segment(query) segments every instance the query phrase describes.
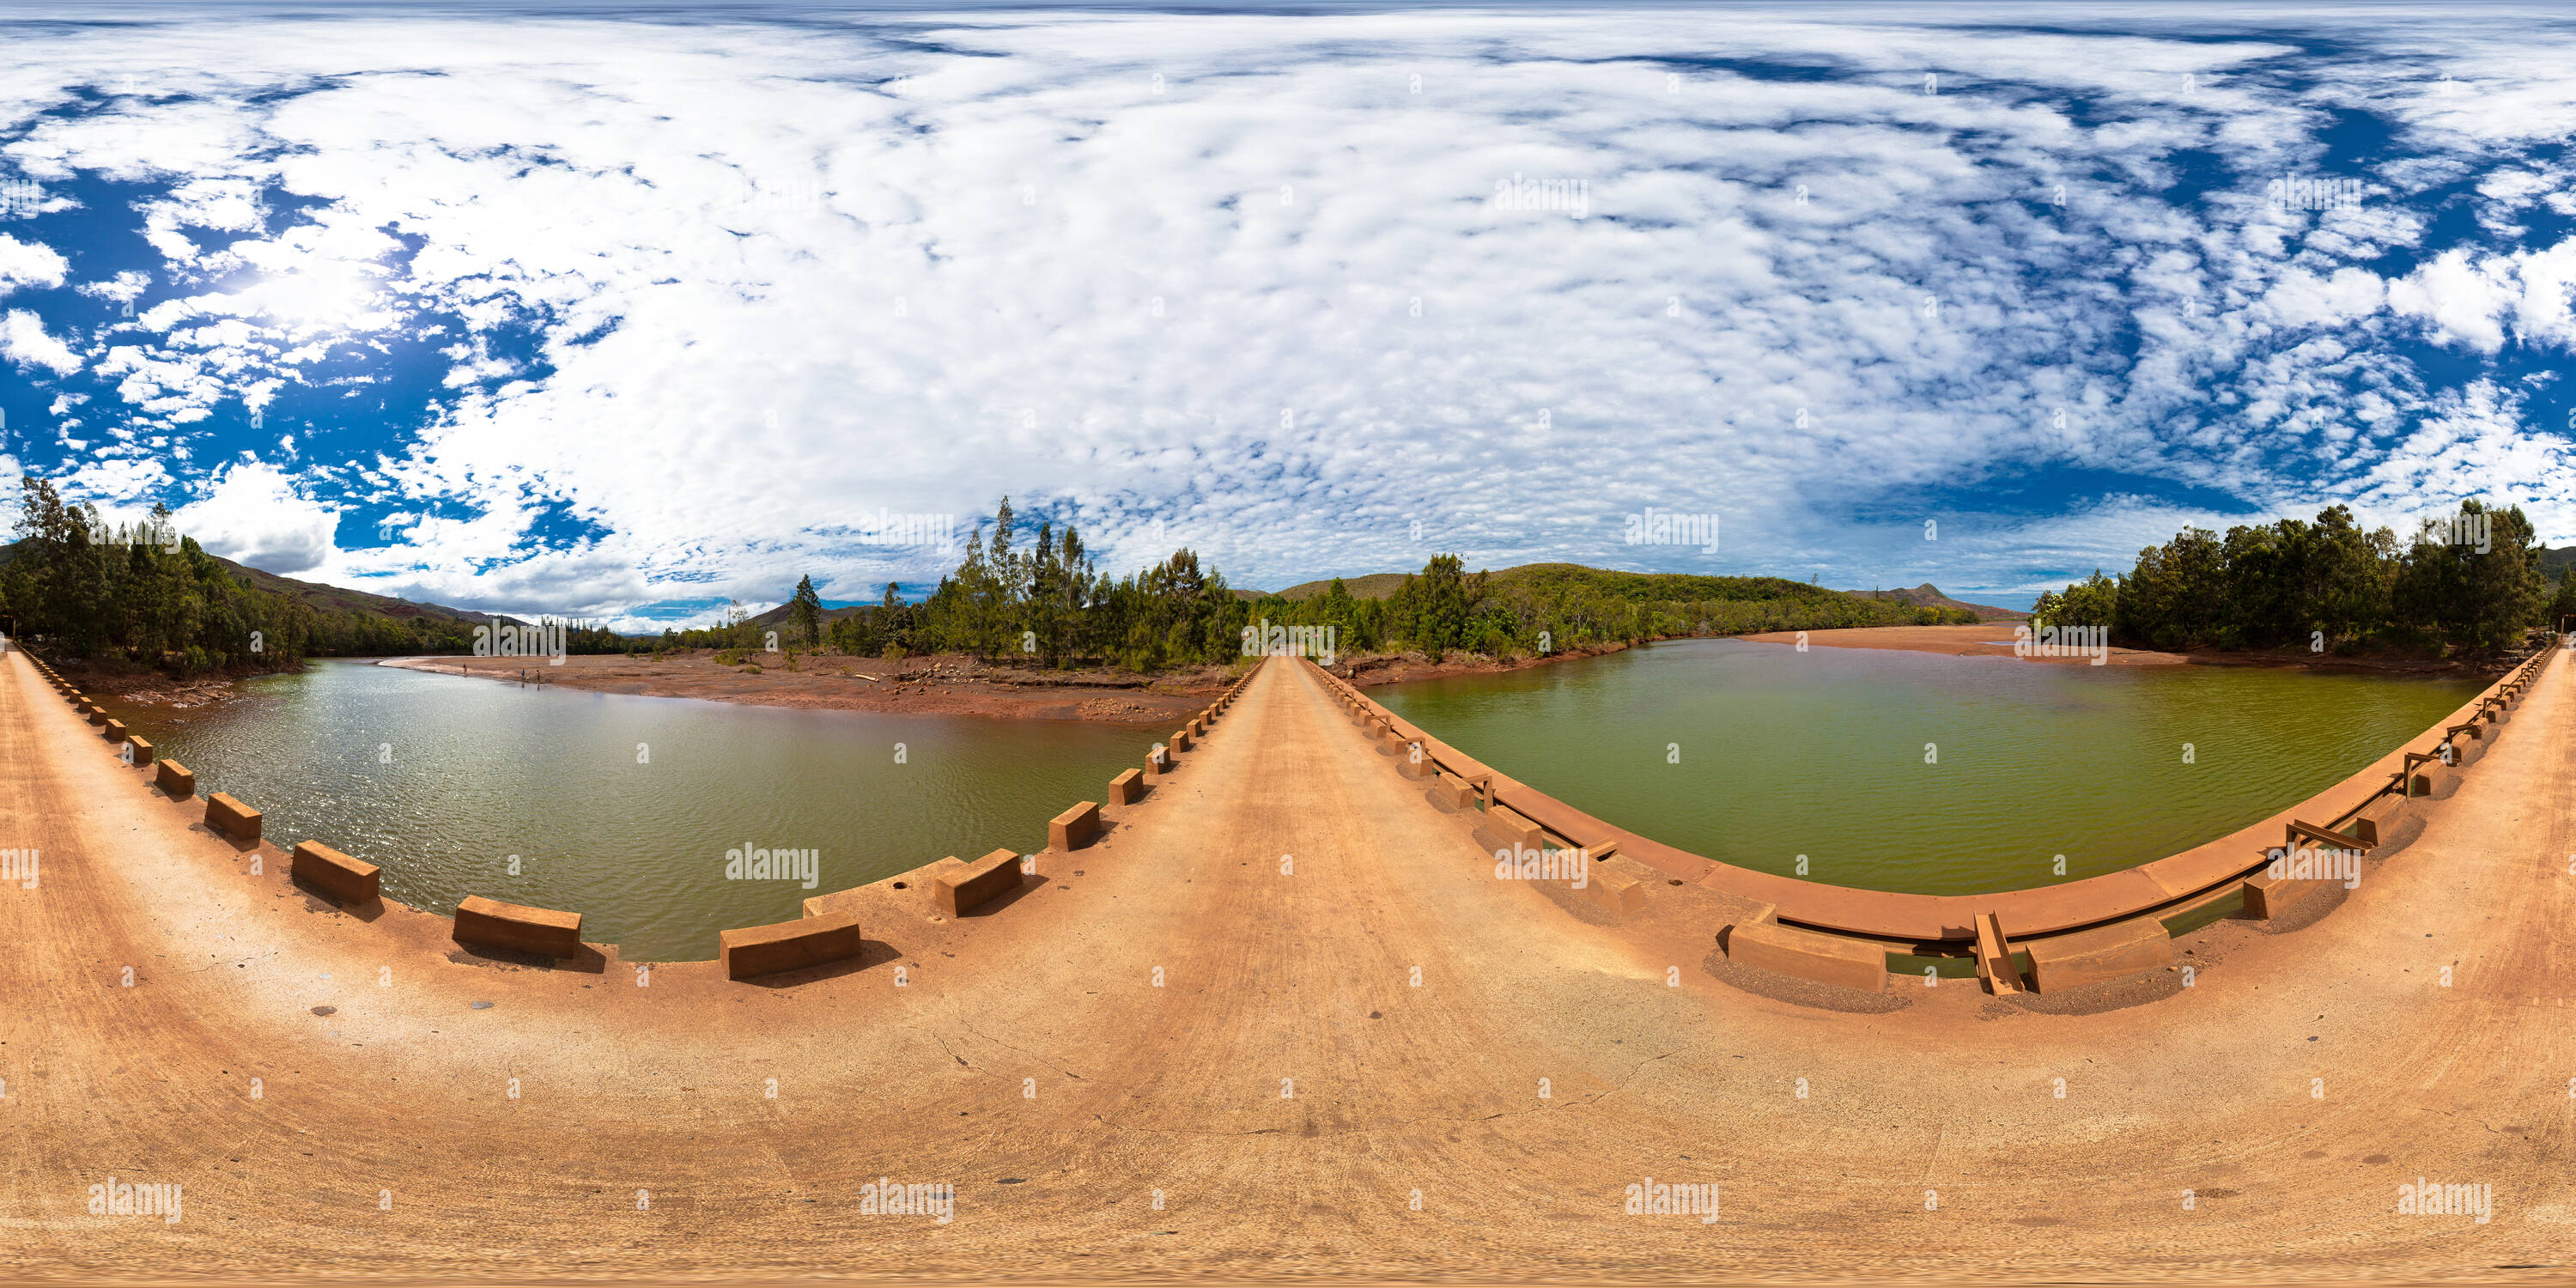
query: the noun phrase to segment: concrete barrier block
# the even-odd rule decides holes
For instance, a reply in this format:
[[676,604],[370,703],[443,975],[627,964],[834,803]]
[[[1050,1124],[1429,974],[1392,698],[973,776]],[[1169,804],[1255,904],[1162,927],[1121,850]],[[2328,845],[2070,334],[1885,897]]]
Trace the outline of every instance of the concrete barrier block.
[[1049,826],[1049,846],[1061,853],[1068,853],[1087,844],[1100,833],[1100,804],[1086,801],[1077,803],[1051,820]]
[[2258,873],[2243,882],[2244,899],[2241,919],[2265,921],[2284,917],[2315,900],[2330,897],[2330,893],[2339,883],[2332,880],[2307,880],[2277,879],[2265,873]]
[[578,956],[582,950],[580,935],[582,914],[508,904],[480,896],[469,896],[457,908],[452,936],[457,943],[471,947],[486,947],[564,958]]
[[291,874],[345,903],[365,903],[379,898],[381,867],[354,858],[316,841],[306,840],[295,845],[291,857]]
[[116,743],[124,742],[129,736],[128,728],[120,720],[108,719],[101,727],[104,740]]
[[2155,917],[2140,917],[2087,931],[2037,940],[2024,940],[2019,946],[2030,954],[2034,992],[2049,993],[2091,983],[2114,980],[2161,969],[2173,962],[2172,940]]
[[973,863],[948,868],[938,873],[931,883],[934,908],[941,914],[956,917],[1017,888],[1020,880],[1019,857],[1012,849],[995,850]]
[[1186,727],[1176,731],[1167,742],[1168,749],[1176,753],[1189,751],[1192,743],[1192,731]]
[[739,980],[859,957],[864,946],[857,917],[849,913],[835,913],[769,925],[721,931],[719,958],[729,979]]
[[255,843],[261,839],[262,814],[225,793],[218,792],[207,798],[204,822],[209,829],[238,843]]
[[155,746],[147,740],[137,737],[130,737],[128,740],[133,749],[133,764],[138,767],[149,765],[155,762]]
[[1622,918],[1643,913],[1646,902],[1646,883],[1637,877],[1623,873],[1606,871],[1596,862],[1590,869],[1586,893],[1606,912]]
[[1400,770],[1406,777],[1418,779],[1430,779],[1442,772],[1425,748],[1417,757],[1412,744],[1407,744],[1404,751],[1397,757]]
[[195,790],[194,774],[179,762],[160,760],[156,772],[156,787],[174,799],[187,799],[193,797]]
[[1780,974],[1877,993],[1886,990],[1885,950],[1875,943],[1788,927],[1772,922],[1736,924],[1729,933],[1726,947],[1729,960]]
[[1485,818],[1476,831],[1476,837],[1490,849],[1519,848],[1544,848],[1546,835],[1539,825],[1507,807],[1497,805],[1486,813]]
[[1132,768],[1122,772],[1110,781],[1109,788],[1110,803],[1124,805],[1135,803],[1141,796],[1143,787],[1142,776],[1138,770]]
[[1148,778],[1158,780],[1169,776],[1177,769],[1177,762],[1171,754],[1168,746],[1158,746],[1150,752],[1146,768]]
[[1435,778],[1431,789],[1436,800],[1454,809],[1471,807],[1476,792],[1466,781],[1454,773],[1442,770]]
[[96,726],[105,724],[109,718],[103,709],[93,705],[87,710],[86,717],[87,723]]

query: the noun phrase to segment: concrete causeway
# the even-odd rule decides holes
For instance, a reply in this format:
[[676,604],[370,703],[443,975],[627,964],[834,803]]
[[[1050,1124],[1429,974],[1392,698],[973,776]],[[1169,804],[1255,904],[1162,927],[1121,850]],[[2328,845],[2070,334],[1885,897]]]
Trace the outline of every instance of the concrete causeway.
[[[1752,972],[1717,949],[1744,901],[1614,858],[1640,908],[1547,882],[1498,879],[1474,809],[1443,806],[1300,665],[1271,663],[1132,805],[1103,788],[1097,840],[1039,858],[1039,879],[950,919],[918,873],[808,901],[809,914],[856,919],[861,957],[738,982],[716,961],[636,967],[602,945],[569,959],[468,952],[442,916],[375,903],[340,908],[289,881],[294,836],[247,845],[207,831],[203,801],[163,796],[15,651],[0,661],[0,848],[39,852],[37,879],[0,885],[0,1275],[131,1279],[794,1278],[1425,1277],[1669,1281],[1688,1278],[2565,1278],[2576,1265],[2576,743],[2566,665],[2550,666],[2415,836],[2319,921],[2279,934],[2224,920],[2175,940],[2179,969],[2121,996],[1988,995],[1973,978],[1865,995]],[[2400,1186],[2487,1185],[2490,1216],[2400,1214]],[[120,1214],[107,1186],[178,1186],[177,1217]],[[1629,1211],[1632,1185],[1648,1210],[1659,1186],[1715,1213]]]

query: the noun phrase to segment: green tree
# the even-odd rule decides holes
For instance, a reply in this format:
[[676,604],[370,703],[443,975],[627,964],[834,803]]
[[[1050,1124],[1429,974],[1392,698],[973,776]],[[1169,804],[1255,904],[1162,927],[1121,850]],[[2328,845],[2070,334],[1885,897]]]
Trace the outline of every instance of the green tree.
[[822,639],[821,622],[823,609],[809,574],[801,578],[790,599],[790,616],[798,632],[798,638],[810,646],[819,644]]

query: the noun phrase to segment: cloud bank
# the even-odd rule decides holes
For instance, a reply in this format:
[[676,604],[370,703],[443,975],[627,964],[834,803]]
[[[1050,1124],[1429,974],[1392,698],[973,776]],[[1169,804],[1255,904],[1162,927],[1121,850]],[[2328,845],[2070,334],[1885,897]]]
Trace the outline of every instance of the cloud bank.
[[[1492,567],[1545,559],[1913,585],[2023,602],[2043,584],[2126,559],[2179,526],[2348,503],[2397,525],[2472,496],[2523,503],[2555,539],[2576,538],[2576,477],[2556,370],[2576,343],[2576,186],[2549,143],[2576,125],[2576,71],[2535,53],[2531,27],[2557,15],[2345,22],[2328,54],[2251,19],[2219,41],[2148,11],[2102,11],[2082,30],[2019,28],[2020,16],[1429,10],[1361,15],[853,14],[788,23],[204,15],[25,34],[0,122],[0,166],[41,186],[47,210],[0,240],[0,353],[45,401],[10,413],[5,448],[116,507],[169,500],[210,548],[278,572],[470,607],[646,619],[643,605],[735,595],[770,603],[807,570],[837,600],[936,577],[946,559],[863,540],[867,515],[986,513],[996,498],[1080,527],[1120,570],[1191,543],[1246,586],[1413,566],[1440,550]],[[1650,508],[1723,517],[1720,553],[1621,545],[1624,515]],[[2349,180],[2358,200],[2322,210],[2278,198],[2278,178]]]

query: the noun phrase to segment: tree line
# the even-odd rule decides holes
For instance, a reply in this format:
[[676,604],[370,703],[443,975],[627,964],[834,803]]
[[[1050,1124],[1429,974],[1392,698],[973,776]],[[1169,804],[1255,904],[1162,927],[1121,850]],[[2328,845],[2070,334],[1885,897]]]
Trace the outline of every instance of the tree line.
[[[1109,664],[1140,672],[1226,661],[1241,655],[1244,630],[1264,624],[1330,626],[1343,652],[1420,651],[1436,659],[1456,651],[1508,658],[1616,642],[1763,631],[1976,621],[1974,613],[1867,599],[1774,578],[1710,577],[1625,573],[1562,564],[1470,575],[1457,554],[1437,554],[1385,599],[1354,597],[1340,577],[1311,598],[1243,597],[1188,548],[1132,576],[1113,578],[1099,570],[1076,530],[1042,522],[1028,534],[1005,497],[989,525],[978,524],[959,566],[916,604],[903,602],[899,585],[889,582],[879,603],[826,618],[809,576],[800,582],[778,629],[782,642],[869,657],[950,652],[1050,668]],[[665,646],[749,650],[766,646],[769,629],[753,623],[737,606],[715,627],[665,631]]]
[[2314,651],[2500,649],[2518,642],[2528,628],[2576,616],[2576,576],[2561,577],[2553,597],[2543,574],[2534,527],[2518,506],[2496,509],[2470,499],[2458,516],[2424,520],[2404,545],[2389,527],[2363,531],[2347,506],[2331,506],[2313,519],[2231,527],[2225,534],[2190,526],[2163,545],[2145,548],[2131,572],[2111,579],[2100,574],[2040,596],[2033,616],[2045,624],[2107,627],[2112,641],[2127,647],[2261,649],[2303,645]]
[[[188,537],[174,532],[168,507],[156,505],[144,523],[105,524],[94,505],[66,503],[50,481],[30,476],[21,479],[20,509],[6,563],[0,565],[0,620],[60,656],[146,666],[180,675],[216,672],[239,674],[298,670],[307,657],[471,653],[475,623],[428,614],[405,618],[315,608],[294,598],[248,585]],[[567,652],[621,652],[629,642],[595,624],[567,623]]]

